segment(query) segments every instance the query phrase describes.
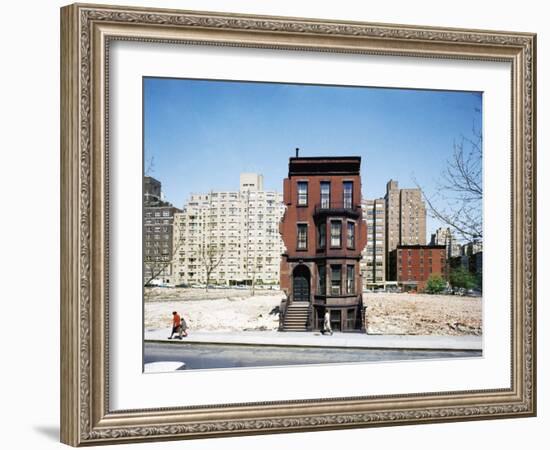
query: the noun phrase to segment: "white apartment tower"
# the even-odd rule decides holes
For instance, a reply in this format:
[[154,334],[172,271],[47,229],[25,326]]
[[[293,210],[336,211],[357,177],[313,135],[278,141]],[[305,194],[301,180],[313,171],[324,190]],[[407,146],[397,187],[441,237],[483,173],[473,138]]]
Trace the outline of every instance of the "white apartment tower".
[[243,172],[240,176],[240,191],[221,191],[191,195],[182,212],[175,216],[174,246],[179,249],[175,252],[174,263],[177,283],[194,284],[205,283],[210,270],[209,283],[222,285],[255,284],[278,285],[279,277],[280,256],[285,250],[277,227],[284,211],[282,194],[274,191],[264,191],[263,186],[263,175]]
[[263,191],[263,175],[259,174],[251,173],[240,173],[240,192],[247,191]]
[[447,258],[457,257],[461,255],[462,246],[460,244],[457,240],[449,227],[445,228],[441,227],[436,230],[436,233],[431,235],[431,240],[430,245],[445,245],[446,247]]
[[363,283],[365,287],[383,286],[386,279],[386,264],[385,241],[386,228],[385,225],[385,213],[386,215],[385,201],[382,197],[378,199],[370,200],[363,199],[361,203],[363,211],[363,218],[366,222],[367,226],[367,243],[362,253],[361,270]]

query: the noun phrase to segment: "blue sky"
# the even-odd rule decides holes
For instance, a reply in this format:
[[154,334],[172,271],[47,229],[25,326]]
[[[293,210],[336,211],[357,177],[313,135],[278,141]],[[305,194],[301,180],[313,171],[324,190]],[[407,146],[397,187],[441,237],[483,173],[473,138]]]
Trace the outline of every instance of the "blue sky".
[[[144,78],[144,161],[154,158],[153,176],[161,181],[166,199],[181,208],[191,193],[238,189],[240,172],[255,172],[263,174],[265,189],[282,191],[282,180],[287,176],[289,156],[294,156],[294,148],[299,147],[301,156],[349,155],[362,157],[362,193],[365,198],[384,197],[386,182],[391,178],[398,180],[400,187],[414,187],[415,177],[429,196],[433,195],[437,180],[452,153],[453,145],[462,135],[471,136],[472,126],[481,129],[482,93],[358,87],[327,86],[155,78]],[[428,236],[439,224],[428,217]]]

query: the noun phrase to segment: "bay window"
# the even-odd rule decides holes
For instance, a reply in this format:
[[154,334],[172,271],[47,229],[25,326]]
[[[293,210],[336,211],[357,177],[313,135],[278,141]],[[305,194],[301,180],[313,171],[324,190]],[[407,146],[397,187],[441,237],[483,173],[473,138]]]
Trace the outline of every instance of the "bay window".
[[341,221],[332,221],[331,224],[331,247],[341,247],[341,239],[342,225]]
[[342,279],[341,266],[339,265],[332,265],[331,268],[331,295],[340,295],[341,293],[342,283]]

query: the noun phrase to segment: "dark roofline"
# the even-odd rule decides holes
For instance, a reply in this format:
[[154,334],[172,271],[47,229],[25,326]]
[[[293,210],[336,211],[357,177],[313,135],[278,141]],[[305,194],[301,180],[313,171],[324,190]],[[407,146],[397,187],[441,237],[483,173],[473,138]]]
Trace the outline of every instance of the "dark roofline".
[[345,160],[349,161],[356,160],[361,160],[361,156],[317,156],[313,157],[290,157],[289,160],[291,162],[301,160],[305,161],[308,160],[318,161],[321,160]]
[[160,183],[160,180],[157,179],[153,177],[148,175],[144,175],[144,179],[151,179]]
[[320,156],[314,157],[293,157],[289,158],[289,170],[288,174],[289,178],[293,176],[324,175],[360,175],[361,157],[357,156],[340,156],[342,157],[328,156],[326,157]]

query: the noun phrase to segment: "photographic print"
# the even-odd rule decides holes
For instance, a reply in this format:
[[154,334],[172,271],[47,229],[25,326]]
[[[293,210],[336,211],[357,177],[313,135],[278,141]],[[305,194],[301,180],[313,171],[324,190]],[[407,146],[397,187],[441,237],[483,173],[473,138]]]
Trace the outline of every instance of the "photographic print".
[[536,34],[525,32],[495,31],[221,13],[74,4],[61,9],[61,441],[74,446],[521,417],[536,416]]
[[225,368],[395,361],[482,357],[483,178],[482,93],[476,92],[143,77],[143,254],[144,372]]

